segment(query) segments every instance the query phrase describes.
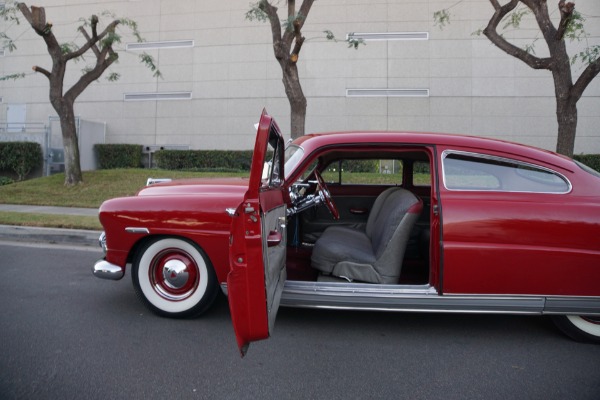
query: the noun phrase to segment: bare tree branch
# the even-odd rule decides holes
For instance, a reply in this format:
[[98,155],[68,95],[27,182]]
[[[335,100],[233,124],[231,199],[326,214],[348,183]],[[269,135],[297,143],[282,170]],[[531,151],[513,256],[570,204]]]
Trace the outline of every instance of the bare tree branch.
[[508,54],[520,59],[532,68],[537,69],[550,69],[552,64],[552,58],[539,58],[516,46],[509,42],[497,32],[497,29],[499,24],[505,16],[516,8],[520,1],[521,0],[512,0],[501,7],[497,0],[490,0],[495,10],[494,14],[486,27],[483,31],[484,35],[496,46]]
[[18,3],[17,6],[25,18],[37,34],[43,38],[46,43],[49,53],[55,57],[60,56],[60,46],[51,29],[52,25],[46,22],[45,9],[42,7],[38,7],[32,6],[30,10],[25,3]]
[[33,66],[32,69],[34,72],[38,72],[43,74],[44,75],[49,79],[51,78],[51,73],[45,69],[41,67],[37,66]]
[[597,77],[600,72],[600,58],[597,58],[595,61],[589,64],[577,80],[573,86],[571,90],[571,94],[576,101],[578,101],[589,84],[593,79]]
[[91,38],[85,28],[81,27],[79,29],[86,39],[86,44],[74,52],[70,53],[65,56],[66,60],[69,60],[80,57],[82,55],[91,48],[97,58],[100,56],[100,51],[96,44],[110,33],[115,31],[116,26],[120,23],[120,20],[115,20],[108,25],[102,32],[99,36],[98,34],[97,36],[95,24],[92,24],[92,36]]
[[261,0],[259,3],[259,8],[267,14],[270,23],[275,57],[279,60],[285,59],[287,56],[285,49],[282,47],[281,24],[277,12],[278,8],[274,6],[267,0]]

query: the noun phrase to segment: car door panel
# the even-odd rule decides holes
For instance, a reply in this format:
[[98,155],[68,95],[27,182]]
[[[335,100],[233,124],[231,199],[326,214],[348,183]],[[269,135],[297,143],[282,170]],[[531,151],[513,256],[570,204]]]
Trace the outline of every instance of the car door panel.
[[[283,170],[283,140],[276,124],[264,111],[259,123],[248,188],[243,201],[232,214],[229,251],[230,261],[230,271],[227,278],[227,288],[230,311],[239,349],[242,356],[246,354],[250,342],[268,338],[273,327],[286,277],[285,263],[286,253],[286,206],[284,201]],[[265,158],[269,153],[273,158],[264,178]],[[274,149],[267,151],[269,145]]]

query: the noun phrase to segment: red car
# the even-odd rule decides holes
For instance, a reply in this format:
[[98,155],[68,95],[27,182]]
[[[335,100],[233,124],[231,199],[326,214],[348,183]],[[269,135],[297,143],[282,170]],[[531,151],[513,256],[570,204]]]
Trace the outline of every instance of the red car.
[[260,120],[249,178],[180,180],[146,186],[135,196],[104,201],[100,209],[100,220],[105,230],[100,240],[107,256],[93,267],[96,277],[121,280],[129,263],[135,291],[146,306],[159,315],[171,317],[197,316],[212,306],[219,289],[227,294],[240,349],[244,352],[249,342],[268,337],[278,306],[390,311],[463,312],[550,315],[564,332],[578,340],[600,342],[600,174],[569,158],[523,145],[475,137],[427,133],[373,132],[347,132],[306,135],[286,145],[274,120],[264,111]]

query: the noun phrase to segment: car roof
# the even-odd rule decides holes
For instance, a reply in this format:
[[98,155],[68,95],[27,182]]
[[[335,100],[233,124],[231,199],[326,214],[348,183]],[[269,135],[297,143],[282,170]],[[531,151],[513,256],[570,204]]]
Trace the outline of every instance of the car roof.
[[567,157],[550,151],[526,145],[502,140],[466,135],[426,132],[402,132],[380,131],[351,131],[347,132],[329,132],[308,134],[296,139],[293,143],[301,146],[309,153],[319,148],[335,145],[367,144],[371,145],[382,144],[393,144],[438,145],[446,147],[454,147],[467,148],[475,152],[485,150],[499,153],[503,153],[507,156],[515,156],[549,164],[572,171],[574,170],[575,165],[573,161]]

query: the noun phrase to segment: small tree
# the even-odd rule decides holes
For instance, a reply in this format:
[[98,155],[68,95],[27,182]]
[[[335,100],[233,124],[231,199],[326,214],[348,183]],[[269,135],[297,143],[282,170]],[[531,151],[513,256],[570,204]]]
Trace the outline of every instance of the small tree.
[[[99,33],[99,16],[93,15],[87,20],[82,20],[82,24],[78,29],[86,41],[82,46],[72,43],[59,43],[53,32],[51,23],[47,21],[44,7],[28,6],[24,3],[15,3],[11,6],[5,6],[2,15],[5,20],[12,20],[18,24],[19,20],[16,14],[17,10],[21,13],[33,29],[44,41],[52,61],[52,68],[49,70],[39,66],[33,66],[33,70],[42,74],[48,78],[50,86],[49,94],[50,102],[59,116],[63,139],[65,166],[65,185],[73,185],[83,182],[80,164],[79,150],[74,111],[74,103],[78,96],[93,82],[99,79],[108,68],[118,60],[119,56],[114,47],[122,40],[116,29],[119,24],[130,29],[139,42],[143,41],[139,33],[137,25],[134,21],[124,18],[117,19],[110,12],[102,15],[113,20]],[[96,64],[85,68],[76,83],[65,91],[64,82],[68,62],[81,59],[85,54],[92,53]],[[141,61],[153,71],[155,77],[161,76],[152,57],[146,54],[141,54]],[[6,33],[1,33],[0,38],[4,39],[9,50],[17,49],[14,42]],[[108,78],[111,82],[119,79],[119,74],[111,73]],[[19,78],[25,74],[13,74],[3,78]]]
[[[296,0],[287,0],[287,18],[281,21],[278,15],[278,8],[268,0],[260,0],[256,3],[251,4],[251,8],[246,14],[246,19],[251,21],[256,20],[263,22],[269,21],[271,29],[274,54],[281,68],[283,77],[282,79],[291,110],[290,132],[293,139],[305,135],[305,125],[307,101],[302,89],[298,72],[297,64],[302,47],[306,39],[301,32],[313,4],[315,0],[303,0],[299,9],[296,13]],[[363,39],[347,39],[348,47],[357,49],[360,44],[364,44]],[[323,31],[327,40],[337,41],[334,35],[330,30]]]
[[297,65],[300,51],[305,40],[301,32],[303,26],[315,0],[303,0],[300,9],[296,13],[296,0],[287,0],[287,19],[282,24],[277,14],[278,8],[266,0],[261,0],[251,6],[253,7],[246,13],[246,19],[264,21],[269,20],[271,28],[274,54],[281,68],[283,76],[282,80],[291,110],[291,137],[296,138],[305,134],[305,124],[307,101],[302,89],[299,77]]
[[[588,46],[585,50],[570,58],[567,52],[565,39],[577,40],[587,36],[583,28],[583,16],[575,10],[575,4],[564,0],[557,2],[560,19],[557,27],[552,23],[546,0],[512,0],[502,5],[499,0],[489,0],[494,10],[487,26],[476,34],[483,33],[493,44],[508,54],[522,61],[532,68],[549,70],[552,74],[555,91],[558,131],[556,152],[572,157],[574,150],[577,122],[577,103],[587,87],[600,71],[600,45]],[[498,30],[500,23],[504,21],[503,27],[519,28],[522,18],[532,12],[549,51],[549,56],[544,58],[535,56],[533,44],[521,48],[509,42]],[[434,19],[441,27],[449,21],[450,14],[448,8],[434,13]],[[574,83],[571,66],[578,60],[583,61],[586,67]],[[526,8],[522,9],[516,8],[522,3]]]

